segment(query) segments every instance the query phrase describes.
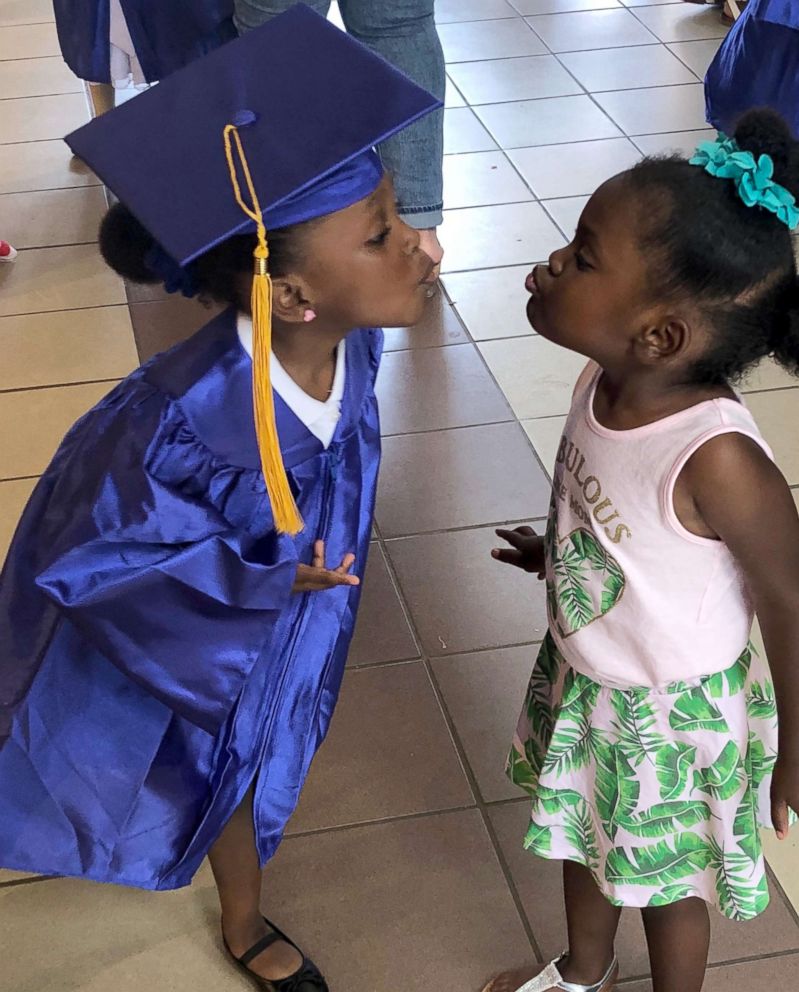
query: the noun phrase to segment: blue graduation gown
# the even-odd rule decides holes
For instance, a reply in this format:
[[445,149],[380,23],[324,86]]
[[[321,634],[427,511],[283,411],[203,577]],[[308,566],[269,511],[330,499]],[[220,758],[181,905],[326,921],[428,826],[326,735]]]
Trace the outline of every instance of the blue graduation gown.
[[748,109],[769,107],[780,112],[792,128],[795,137],[799,140],[799,3],[795,0],[751,0],[727,36],[708,71],[705,82],[705,89],[708,121],[719,130],[732,134],[738,118]]
[[[132,41],[147,82],[158,81],[237,36],[233,21],[233,0],[120,0]],[[79,78],[93,82],[111,82],[110,67],[110,0],[54,0],[56,25],[63,58]]]
[[300,595],[290,593],[298,562],[310,562],[312,541],[324,538],[331,563],[353,550],[362,577],[371,533],[380,444],[374,384],[382,343],[380,330],[353,331],[348,340],[342,417],[327,451],[277,396],[275,400],[282,453],[306,528],[297,538],[277,535],[272,526],[252,423],[251,360],[239,343],[234,312],[226,311],[183,344],[136,371],[73,427],[35,490],[15,536],[0,581],[0,867],[160,889],[186,886],[250,785],[254,783],[257,843],[262,863],[274,854],[315,752],[325,736],[340,686],[359,599],[358,586]]

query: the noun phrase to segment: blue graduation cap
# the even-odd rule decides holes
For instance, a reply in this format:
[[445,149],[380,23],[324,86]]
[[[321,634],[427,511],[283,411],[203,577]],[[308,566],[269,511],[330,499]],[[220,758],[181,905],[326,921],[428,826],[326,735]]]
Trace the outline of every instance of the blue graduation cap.
[[299,3],[262,26],[175,73],[145,93],[70,134],[66,140],[73,152],[86,162],[174,260],[182,267],[232,236],[252,231],[258,233],[252,296],[255,421],[264,475],[277,530],[296,534],[302,527],[280,456],[269,371],[271,348],[271,282],[268,272],[268,231],[340,211],[371,194],[383,178],[374,146],[441,105],[440,101],[305,5]]

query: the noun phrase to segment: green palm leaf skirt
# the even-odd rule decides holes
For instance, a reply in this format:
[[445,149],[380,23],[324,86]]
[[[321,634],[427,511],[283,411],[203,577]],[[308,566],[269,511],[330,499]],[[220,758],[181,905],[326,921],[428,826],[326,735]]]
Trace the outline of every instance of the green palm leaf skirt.
[[766,665],[750,646],[730,669],[694,683],[675,683],[664,690],[609,688],[571,669],[548,634],[538,656],[508,762],[509,778],[533,797],[532,816],[524,845],[543,858],[574,861],[589,867],[604,895],[615,905],[634,907],[666,905],[692,896],[704,899],[734,921],[759,915],[770,901],[758,827],[770,825],[770,783],[777,752],[777,715],[774,693]]

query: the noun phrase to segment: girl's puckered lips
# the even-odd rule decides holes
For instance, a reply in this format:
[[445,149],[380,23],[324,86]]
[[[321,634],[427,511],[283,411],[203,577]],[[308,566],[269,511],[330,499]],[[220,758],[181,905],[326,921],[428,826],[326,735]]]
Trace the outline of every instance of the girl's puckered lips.
[[539,277],[540,265],[536,265],[526,278],[525,283],[525,287],[530,294],[535,297],[540,296],[541,292]]

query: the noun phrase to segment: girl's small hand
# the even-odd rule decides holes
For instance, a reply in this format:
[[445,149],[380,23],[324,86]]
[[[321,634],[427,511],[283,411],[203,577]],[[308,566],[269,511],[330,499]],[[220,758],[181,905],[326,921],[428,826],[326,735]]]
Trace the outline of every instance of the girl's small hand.
[[534,530],[527,525],[511,530],[497,529],[496,535],[511,545],[511,548],[492,550],[492,557],[498,561],[518,567],[528,572],[537,574],[539,579],[545,579],[545,563],[544,538],[536,534]]
[[312,565],[298,564],[296,576],[292,591],[298,593],[321,591],[342,585],[355,586],[360,585],[360,580],[357,576],[348,574],[355,562],[355,555],[347,554],[340,565],[335,569],[331,570],[326,568],[325,561],[325,546],[323,541],[319,540],[314,543],[314,555]]
[[790,809],[799,815],[799,760],[779,757],[774,768],[771,791],[772,823],[779,839],[783,841],[788,835]]

